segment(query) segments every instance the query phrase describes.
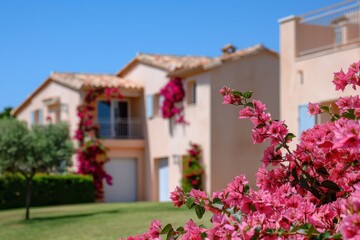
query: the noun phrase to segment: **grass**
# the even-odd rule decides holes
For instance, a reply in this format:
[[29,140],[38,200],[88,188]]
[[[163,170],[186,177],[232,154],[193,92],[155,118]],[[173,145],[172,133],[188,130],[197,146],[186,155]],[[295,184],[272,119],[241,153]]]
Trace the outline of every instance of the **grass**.
[[159,219],[163,224],[172,223],[175,228],[182,225],[190,218],[199,224],[208,225],[210,216],[206,214],[203,219],[198,220],[194,210],[189,210],[184,207],[179,209],[174,207],[169,203],[136,202],[138,203],[99,203],[42,207],[35,207],[30,210],[31,221],[24,221],[25,209],[5,210],[0,211],[0,239],[9,240],[46,240],[50,239],[55,240],[89,240],[93,239],[100,240],[116,239],[145,232],[147,229],[152,219]]

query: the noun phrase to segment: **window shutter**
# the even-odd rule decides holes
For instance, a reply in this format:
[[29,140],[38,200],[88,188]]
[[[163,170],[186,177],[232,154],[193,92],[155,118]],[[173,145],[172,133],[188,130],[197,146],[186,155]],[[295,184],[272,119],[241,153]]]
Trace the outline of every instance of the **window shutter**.
[[31,111],[30,114],[30,125],[32,128],[35,124],[35,111]]
[[299,138],[301,134],[301,133],[306,130],[313,127],[315,124],[315,116],[310,116],[310,114],[308,112],[308,105],[300,105],[299,108]]
[[43,118],[44,120],[43,115],[43,111],[44,110],[40,109],[38,111],[38,123],[39,125],[43,125]]
[[153,114],[154,107],[153,102],[153,95],[147,95],[146,98],[146,117],[149,118],[153,117],[154,112]]

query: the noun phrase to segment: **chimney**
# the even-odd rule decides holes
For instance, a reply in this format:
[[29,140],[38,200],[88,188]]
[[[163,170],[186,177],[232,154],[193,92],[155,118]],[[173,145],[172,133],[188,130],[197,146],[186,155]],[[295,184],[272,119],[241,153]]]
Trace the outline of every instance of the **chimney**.
[[228,44],[226,45],[221,49],[223,53],[223,55],[225,55],[233,53],[236,51],[236,47],[235,46],[231,44]]

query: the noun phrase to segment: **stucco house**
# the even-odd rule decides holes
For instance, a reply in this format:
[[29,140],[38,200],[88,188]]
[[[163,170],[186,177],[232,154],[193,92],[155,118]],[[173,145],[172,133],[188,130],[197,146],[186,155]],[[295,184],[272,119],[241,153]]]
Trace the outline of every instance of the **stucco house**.
[[317,123],[321,123],[329,120],[329,117],[324,114],[317,117],[310,117],[307,112],[307,104],[310,102],[319,102],[325,105],[331,105],[336,112],[336,107],[334,102],[339,96],[352,95],[356,93],[351,89],[346,89],[343,94],[341,91],[335,92],[335,87],[332,83],[333,77],[333,72],[337,72],[341,69],[347,71],[348,66],[352,63],[360,59],[360,1],[345,1],[338,4],[331,6],[298,16],[290,16],[279,20],[280,28],[280,79],[280,97],[281,119],[285,120],[291,131],[297,135]]
[[[76,131],[78,121],[76,107],[83,101],[85,85],[118,87],[125,98],[108,102],[98,99],[96,106],[96,116],[104,144],[108,149],[109,162],[105,163],[105,168],[113,178],[114,182],[112,186],[104,185],[105,201],[130,201],[143,200],[164,201],[169,200],[169,193],[180,183],[182,175],[182,159],[191,142],[199,144],[203,150],[202,160],[205,167],[205,190],[209,192],[221,190],[234,176],[245,173],[253,186],[255,182],[255,173],[260,163],[264,146],[254,146],[250,136],[251,126],[249,122],[237,119],[239,109],[234,106],[222,105],[222,98],[218,91],[225,85],[242,90],[253,90],[255,98],[260,99],[265,102],[274,119],[279,117],[279,59],[278,54],[261,45],[254,46],[237,51],[233,45],[224,47],[222,55],[218,57],[184,56],[140,53],[114,75],[73,73],[54,73],[18,107],[14,111],[16,117],[31,124],[41,124],[47,121],[68,121],[72,132]],[[186,97],[182,103],[183,113],[188,124],[176,124],[173,119],[164,119],[161,115],[161,106],[162,98],[159,92],[172,77],[181,78]]]

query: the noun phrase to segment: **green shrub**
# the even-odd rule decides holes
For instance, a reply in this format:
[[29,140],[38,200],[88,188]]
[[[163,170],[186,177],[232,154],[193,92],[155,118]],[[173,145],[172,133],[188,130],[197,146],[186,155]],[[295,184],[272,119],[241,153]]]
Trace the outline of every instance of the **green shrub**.
[[[54,205],[80,203],[94,202],[94,190],[92,178],[90,176],[76,175],[36,175],[33,180],[33,188],[31,206],[39,206]],[[25,178],[18,175],[6,175],[0,177],[0,209],[16,208],[25,207]]]

